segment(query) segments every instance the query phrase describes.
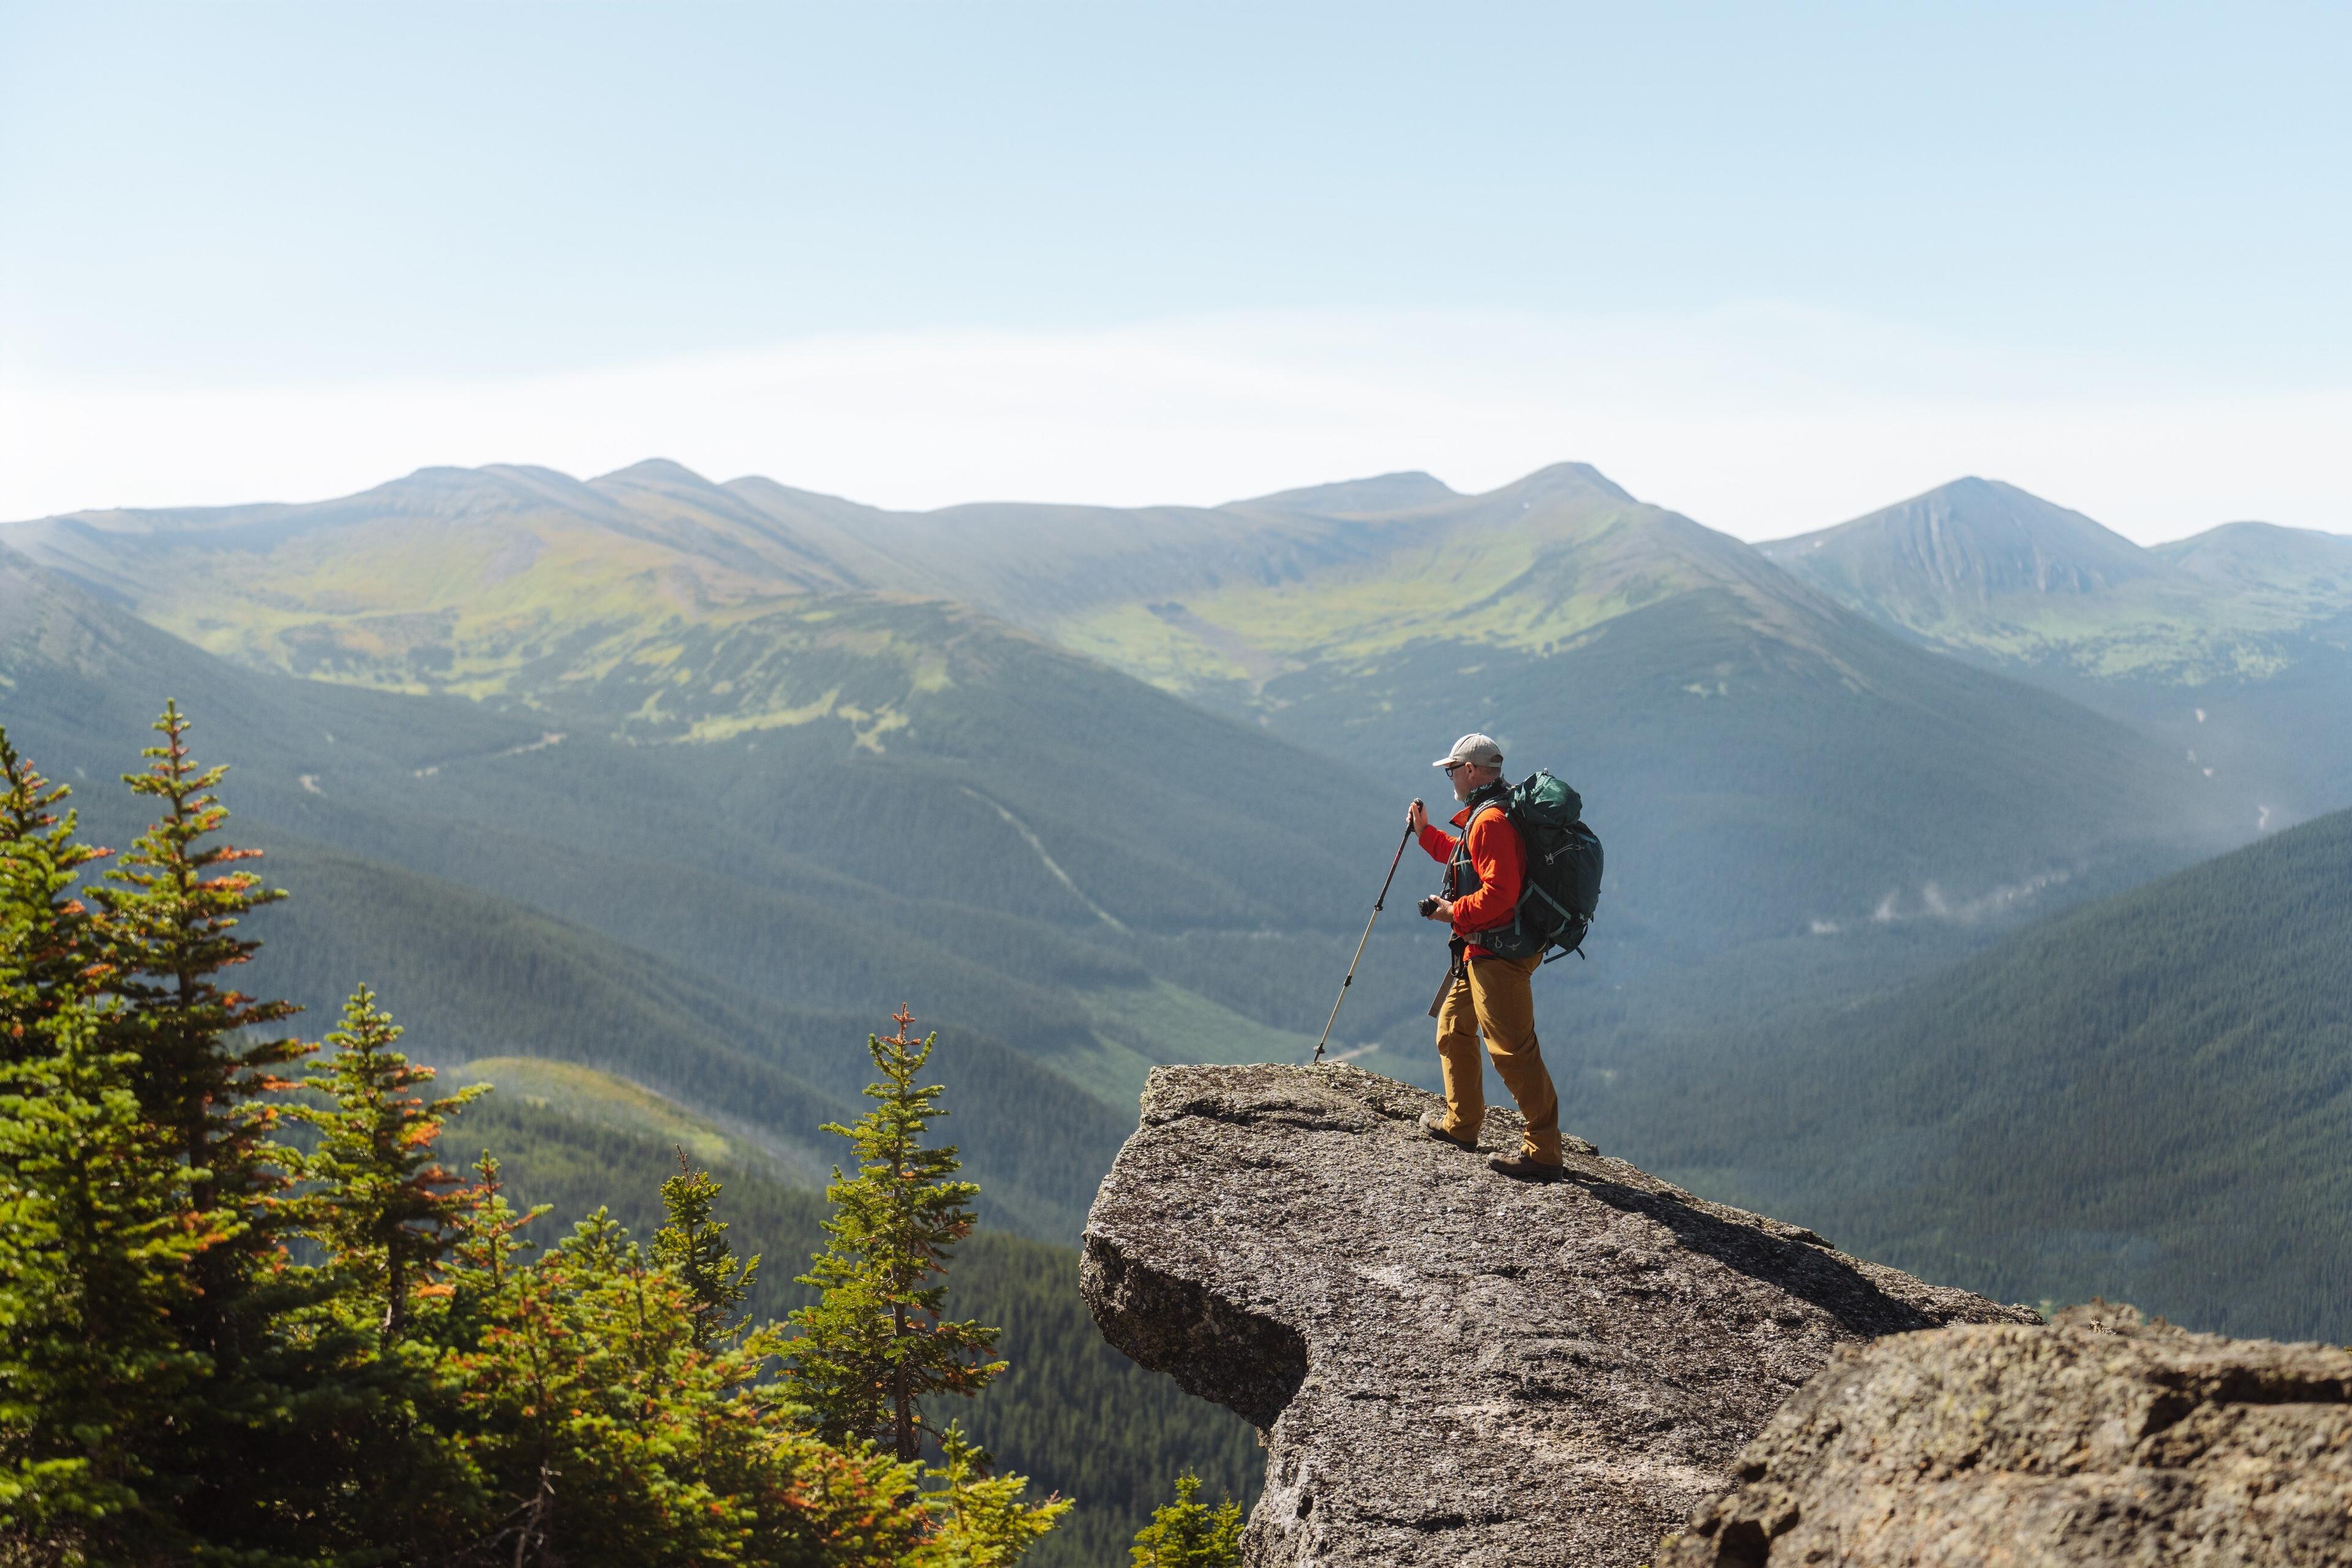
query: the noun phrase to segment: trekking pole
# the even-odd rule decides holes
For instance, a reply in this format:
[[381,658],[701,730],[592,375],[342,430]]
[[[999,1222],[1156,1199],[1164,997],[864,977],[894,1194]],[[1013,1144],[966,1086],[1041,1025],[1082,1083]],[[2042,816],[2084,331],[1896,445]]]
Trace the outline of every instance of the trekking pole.
[[1391,883],[1404,848],[1413,837],[1413,828],[1409,822],[1374,905],[1372,912],[1349,968],[1342,986],[1314,1054],[1313,1062],[1320,1062],[1337,1016],[1347,994],[1373,925],[1383,907],[1386,894]]

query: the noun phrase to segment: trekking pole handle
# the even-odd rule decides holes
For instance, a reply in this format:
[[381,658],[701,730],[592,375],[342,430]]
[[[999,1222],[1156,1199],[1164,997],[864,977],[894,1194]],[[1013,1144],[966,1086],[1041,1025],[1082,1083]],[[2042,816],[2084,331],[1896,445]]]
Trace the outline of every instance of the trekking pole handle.
[[[1412,840],[1414,836],[1414,829],[1409,822],[1392,861],[1388,875],[1375,901],[1374,910],[1375,916],[1383,910],[1386,894],[1391,885],[1404,848]],[[1412,804],[1417,806],[1423,804],[1417,798]],[[1353,968],[1351,964],[1350,975]]]

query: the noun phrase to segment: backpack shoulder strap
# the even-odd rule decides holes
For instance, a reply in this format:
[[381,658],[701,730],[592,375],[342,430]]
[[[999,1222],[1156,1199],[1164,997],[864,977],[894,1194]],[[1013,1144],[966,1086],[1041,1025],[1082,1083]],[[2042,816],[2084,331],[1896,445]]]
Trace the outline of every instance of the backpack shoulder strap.
[[1512,798],[1508,785],[1503,785],[1487,795],[1474,806],[1464,825],[1464,834],[1465,840],[1471,827],[1489,811],[1499,811],[1516,828],[1517,825],[1512,806]]

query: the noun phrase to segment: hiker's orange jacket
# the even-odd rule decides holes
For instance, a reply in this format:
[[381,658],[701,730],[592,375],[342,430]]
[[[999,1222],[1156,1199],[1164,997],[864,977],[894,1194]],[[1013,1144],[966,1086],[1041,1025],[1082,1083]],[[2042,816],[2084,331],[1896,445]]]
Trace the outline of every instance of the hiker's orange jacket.
[[[1525,864],[1524,848],[1518,834],[1502,810],[1483,811],[1468,830],[1468,857],[1480,882],[1479,888],[1454,904],[1453,929],[1456,935],[1472,940],[1477,931],[1505,924],[1512,918],[1521,894]],[[1451,860],[1459,839],[1432,824],[1424,824],[1418,839],[1425,852],[1441,863]],[[1458,829],[1469,821],[1472,809],[1466,806],[1451,819]],[[1474,942],[1465,950],[1468,957],[1492,956]]]

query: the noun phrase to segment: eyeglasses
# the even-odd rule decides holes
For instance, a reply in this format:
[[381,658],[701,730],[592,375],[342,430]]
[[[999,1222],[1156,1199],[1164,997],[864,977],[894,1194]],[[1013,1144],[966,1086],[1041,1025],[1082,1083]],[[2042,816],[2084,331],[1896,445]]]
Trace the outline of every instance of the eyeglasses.
[[1443,770],[1449,774],[1460,770],[1477,765],[1466,761],[1459,761],[1444,764]]

